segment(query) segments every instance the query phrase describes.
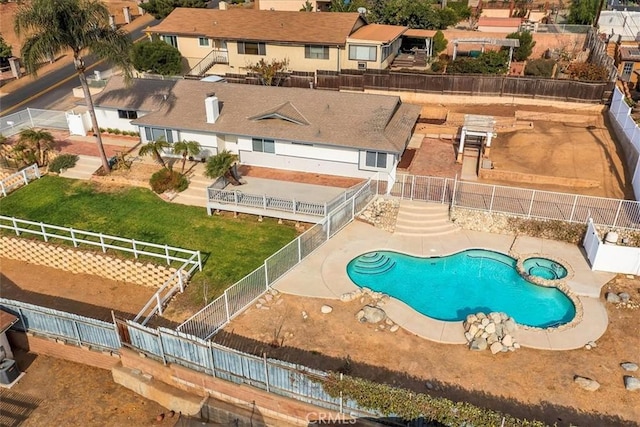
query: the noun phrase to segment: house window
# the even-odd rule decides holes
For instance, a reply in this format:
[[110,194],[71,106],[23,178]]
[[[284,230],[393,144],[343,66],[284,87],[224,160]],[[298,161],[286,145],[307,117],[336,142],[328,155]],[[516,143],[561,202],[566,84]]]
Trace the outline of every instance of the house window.
[[207,47],[210,46],[210,42],[209,38],[204,37],[200,37],[198,38],[199,46],[203,47]]
[[377,55],[377,46],[349,45],[349,60],[368,61],[376,61]]
[[393,46],[391,45],[383,45],[381,48],[381,61],[383,61],[387,59],[391,54],[393,51]]
[[310,59],[322,59],[329,60],[329,46],[323,46],[305,45],[305,58]]
[[164,42],[176,48],[177,48],[177,37],[172,35],[165,35],[161,36],[161,38]]
[[137,119],[137,111],[133,110],[118,110],[118,117],[121,119]]
[[265,139],[261,138],[252,138],[253,152],[275,153],[275,144],[274,140]]
[[266,47],[265,43],[259,42],[238,42],[237,44],[238,50],[238,54],[257,55],[266,55]]
[[145,127],[145,135],[147,141],[155,141],[163,137],[167,142],[172,143],[174,142],[172,130],[169,129]]
[[368,167],[386,169],[387,163],[387,154],[379,152],[371,151],[367,151],[366,156],[365,165]]

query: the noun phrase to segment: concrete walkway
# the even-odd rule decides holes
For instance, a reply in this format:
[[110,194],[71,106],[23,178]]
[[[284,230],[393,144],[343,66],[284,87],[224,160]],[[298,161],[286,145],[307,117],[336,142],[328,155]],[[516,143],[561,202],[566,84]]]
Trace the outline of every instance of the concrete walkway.
[[[339,299],[342,294],[359,289],[346,275],[346,268],[349,261],[360,254],[373,250],[391,250],[418,256],[444,256],[470,248],[484,248],[506,253],[511,250],[521,254],[541,254],[565,261],[574,272],[572,279],[566,282],[581,302],[584,310],[582,320],[573,327],[546,330],[520,328],[517,335],[520,345],[539,349],[564,350],[580,348],[588,342],[597,340],[606,330],[608,323],[607,313],[599,298],[601,287],[616,275],[611,273],[593,272],[578,246],[560,242],[528,237],[521,237],[462,230],[442,236],[414,237],[394,235],[358,221],[350,224],[283,277],[273,286],[280,292],[309,297]],[[390,319],[411,333],[440,343],[461,344],[466,343],[463,332],[462,322],[443,322],[424,316],[399,300],[391,298],[384,308]]]

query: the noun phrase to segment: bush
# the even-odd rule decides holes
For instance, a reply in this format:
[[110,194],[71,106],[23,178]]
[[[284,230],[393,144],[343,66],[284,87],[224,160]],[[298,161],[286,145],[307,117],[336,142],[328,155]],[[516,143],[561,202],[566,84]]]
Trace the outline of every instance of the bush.
[[556,62],[552,59],[535,59],[527,62],[524,72],[525,75],[534,76],[545,77],[549,78],[552,77],[554,67]]
[[61,154],[51,161],[48,167],[49,171],[57,173],[60,173],[62,169],[66,169],[73,168],[76,164],[79,156],[72,154]]
[[167,168],[163,168],[151,176],[150,183],[152,189],[155,193],[160,194],[171,190],[180,192],[185,190],[188,186],[188,181],[182,174]]
[[117,129],[113,129],[113,133],[116,135],[120,135],[122,132],[121,130],[116,128]]
[[431,64],[431,71],[436,72],[434,73],[439,73],[443,71],[445,66],[445,63],[441,61],[436,61]]
[[571,78],[575,80],[590,81],[608,81],[608,72],[606,68],[602,66],[592,63],[571,63],[567,69],[567,74],[569,74]]
[[179,50],[159,39],[150,42],[148,41],[134,44],[131,56],[133,67],[140,72],[149,72],[162,75],[177,75],[181,73],[182,67],[182,58]]

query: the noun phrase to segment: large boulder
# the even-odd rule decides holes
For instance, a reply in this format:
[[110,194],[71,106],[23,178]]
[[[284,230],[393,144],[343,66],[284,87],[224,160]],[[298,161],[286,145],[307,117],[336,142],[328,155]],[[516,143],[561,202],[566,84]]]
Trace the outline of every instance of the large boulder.
[[373,323],[378,323],[382,321],[386,318],[386,313],[381,308],[369,305],[365,305],[362,309],[363,315],[359,320],[362,322]]
[[574,383],[575,383],[579,386],[585,390],[590,391],[596,391],[600,386],[600,384],[595,380],[585,377],[579,376],[575,376],[574,379]]
[[636,378],[632,376],[624,376],[624,382],[626,390],[632,391],[639,390],[640,390],[640,379]]
[[617,303],[621,302],[621,298],[616,294],[612,292],[608,292],[606,295],[606,301],[612,303]]

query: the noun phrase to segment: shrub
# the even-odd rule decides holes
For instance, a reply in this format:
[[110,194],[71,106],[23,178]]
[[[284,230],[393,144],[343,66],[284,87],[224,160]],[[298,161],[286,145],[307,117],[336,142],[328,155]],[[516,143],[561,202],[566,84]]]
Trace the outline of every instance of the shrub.
[[607,81],[608,77],[608,73],[606,68],[602,66],[592,63],[571,63],[567,69],[567,74],[569,74],[571,78],[575,80],[594,81]]
[[161,40],[157,39],[150,42],[148,41],[134,44],[131,55],[134,68],[140,72],[150,72],[155,74],[168,75],[177,75],[181,73],[182,67],[182,58],[179,50]]
[[431,64],[431,71],[438,73],[442,72],[444,69],[444,63],[441,61],[436,61]]
[[100,134],[101,133],[105,133],[106,131],[106,129],[101,127],[99,129]]
[[116,135],[120,135],[122,132],[121,130],[116,128],[117,129],[113,129],[113,133]]
[[112,128],[106,128],[106,133],[112,134],[114,131],[114,129]]
[[73,167],[77,164],[78,156],[73,154],[61,154],[51,161],[48,167],[49,171],[53,172],[60,173],[62,169],[68,169]]
[[513,232],[533,237],[562,241],[575,244],[579,244],[586,232],[586,225],[581,223],[567,223],[563,221],[555,220],[539,220],[510,217],[507,221],[510,229]]
[[160,194],[171,190],[180,192],[185,190],[188,186],[188,181],[184,176],[177,172],[167,168],[163,168],[151,176],[150,183],[152,189],[155,193]]
[[553,69],[555,65],[555,61],[552,59],[535,59],[527,62],[524,72],[526,76],[527,75],[531,76],[548,77],[546,78],[552,77]]

